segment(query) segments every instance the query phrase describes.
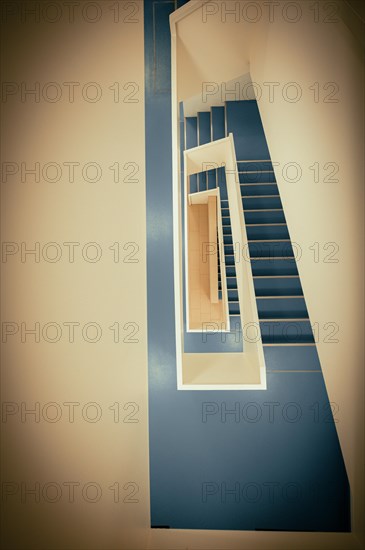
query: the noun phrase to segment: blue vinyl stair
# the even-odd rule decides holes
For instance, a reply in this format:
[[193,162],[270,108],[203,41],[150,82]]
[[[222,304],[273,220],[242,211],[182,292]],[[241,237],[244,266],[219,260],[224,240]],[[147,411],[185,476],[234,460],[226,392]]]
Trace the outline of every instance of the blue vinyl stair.
[[[231,289],[237,289],[236,270],[230,253],[231,249],[229,245],[232,241],[228,199],[225,172],[224,168],[206,170],[192,175],[189,179],[190,193],[200,192],[219,187],[220,192],[224,240],[224,262],[219,257],[218,278],[218,285],[219,299],[222,299],[221,268],[226,269],[227,287]],[[201,333],[184,333],[185,352],[205,352],[215,353],[224,352],[243,352],[243,346],[242,331],[239,306],[237,296],[228,292],[228,302],[230,318],[230,333],[209,334],[204,342]],[[196,117],[186,117],[184,137],[186,150],[210,142],[213,134],[217,140],[224,137],[224,108],[213,108],[212,112],[199,112]]]
[[[313,344],[314,340],[297,268],[296,261],[275,176],[274,166],[269,153],[256,101],[228,101],[225,106],[214,107],[208,112],[198,112],[196,117],[185,117],[185,148],[189,149],[224,137],[233,132],[236,151],[237,165],[242,201],[242,206],[248,240],[248,250],[242,252],[242,259],[251,263],[255,289],[262,341],[266,344],[282,346],[284,344]],[[228,287],[229,313],[236,322],[240,322],[240,316],[237,287],[234,250],[232,238],[230,216],[224,168],[216,170],[203,171],[190,177],[190,193],[204,191],[218,186],[220,190],[224,241],[225,267]],[[221,283],[219,274],[219,291],[221,297]]]

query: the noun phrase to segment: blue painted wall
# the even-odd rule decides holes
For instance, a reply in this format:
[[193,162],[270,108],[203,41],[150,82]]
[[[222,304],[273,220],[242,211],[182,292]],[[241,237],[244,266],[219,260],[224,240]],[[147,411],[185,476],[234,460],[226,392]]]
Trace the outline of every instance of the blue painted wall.
[[236,392],[214,391],[177,391],[173,288],[171,118],[169,13],[175,9],[175,2],[159,2],[149,1],[145,3],[146,147],[147,253],[150,456],[151,526],[166,526],[170,528],[329,531],[348,531],[350,527],[349,487],[334,420],[342,416],[334,404],[332,413],[316,351],[298,348],[266,348],[265,352],[268,371],[268,390]]

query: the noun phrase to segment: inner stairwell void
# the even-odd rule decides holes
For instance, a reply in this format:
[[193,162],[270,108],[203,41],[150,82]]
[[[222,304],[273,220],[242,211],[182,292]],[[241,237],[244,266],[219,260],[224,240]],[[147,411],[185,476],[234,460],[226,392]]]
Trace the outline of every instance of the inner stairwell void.
[[[306,362],[309,356],[317,360],[314,336],[301,285],[296,260],[297,245],[291,242],[275,174],[275,165],[270,156],[256,100],[227,101],[224,106],[213,106],[207,111],[197,112],[195,116],[184,116],[184,105],[180,104],[180,147],[182,223],[188,225],[184,229],[183,255],[184,287],[184,351],[190,354],[230,352],[241,353],[242,373],[245,369],[245,349],[254,343],[257,351],[262,349],[264,358],[273,357],[277,360],[295,351],[297,363]],[[184,209],[193,210],[196,204],[216,192],[219,200],[217,206],[221,221],[221,247],[217,245],[219,301],[223,304],[226,298],[229,318],[226,323],[217,323],[208,316],[207,323],[195,324],[193,330],[189,329],[189,294],[197,290],[189,287],[190,274],[187,265],[193,256],[189,249],[189,236],[191,228]],[[227,189],[227,174],[234,177],[238,193],[243,239],[234,239],[232,232],[232,208],[236,207],[237,195],[231,193],[231,203]],[[234,167],[212,161],[214,144],[218,145],[229,138],[234,148]],[[247,275],[244,285],[253,284],[254,293],[240,298],[237,280],[243,264]],[[249,307],[254,309],[257,317],[244,315]],[[229,357],[221,356],[222,360],[229,362]],[[200,256],[204,255],[204,246],[199,252]],[[242,389],[247,385],[242,377]],[[188,167],[193,164],[193,174]],[[206,376],[206,383],[213,382]],[[195,387],[193,382],[186,387]]]

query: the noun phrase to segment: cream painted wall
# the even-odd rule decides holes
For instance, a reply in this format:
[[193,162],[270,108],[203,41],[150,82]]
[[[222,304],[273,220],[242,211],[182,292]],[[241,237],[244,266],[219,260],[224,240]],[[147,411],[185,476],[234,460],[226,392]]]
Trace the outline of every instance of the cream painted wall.
[[[338,405],[338,430],[352,490],[354,526],[357,531],[364,530],[363,488],[364,478],[364,442],[363,429],[364,407],[364,307],[364,263],[364,212],[363,115],[363,82],[361,77],[363,69],[359,45],[346,27],[340,23],[314,25],[307,16],[300,24],[290,25],[279,22],[268,30],[265,52],[251,59],[251,77],[263,87],[263,82],[279,81],[277,100],[270,104],[264,93],[259,106],[272,157],[283,167],[288,163],[296,162],[302,171],[302,179],[294,183],[279,170],[278,183],[292,240],[299,244],[301,253],[298,267],[311,321],[319,324],[318,349],[330,400]],[[282,83],[295,81],[304,95],[296,104],[284,101],[281,92]],[[334,163],[338,166],[337,183],[324,182],[325,176],[330,174],[332,167],[325,168],[326,163]],[[324,98],[333,90],[324,88],[328,82],[336,83],[335,103],[325,103]],[[309,89],[315,82],[319,83],[320,94],[318,102],[314,102],[314,91]],[[314,171],[310,169],[316,161],[319,167],[319,182],[314,182]],[[338,332],[333,338],[339,343],[329,343],[328,338],[335,327]],[[331,263],[329,255],[333,250],[335,263]]]
[[[36,343],[31,335],[21,344],[20,331],[2,344],[2,398],[8,407],[19,408],[19,413],[2,417],[2,482],[16,484],[2,488],[19,491],[2,505],[2,548],[96,549],[148,547],[149,503],[147,404],[145,229],[143,6],[139,0],[126,10],[121,2],[119,15],[111,10],[113,2],[95,2],[103,14],[96,23],[87,22],[99,14],[91,8],[83,14],[84,3],[75,8],[74,22],[69,23],[65,3],[59,2],[62,18],[53,24],[48,21],[56,13],[51,10],[36,23],[30,13],[21,24],[20,13],[10,14],[3,36],[3,80],[12,83],[25,82],[30,89],[38,81],[45,94],[38,103],[29,95],[22,103],[20,93],[8,97],[3,105],[2,128],[2,161],[33,164],[58,163],[62,168],[62,179],[53,183],[41,177],[37,183],[30,174],[21,182],[20,173],[2,180],[2,242],[25,242],[29,248],[51,242],[57,242],[63,254],[56,264],[41,258],[38,264],[30,255],[22,264],[20,253],[6,258],[2,265],[2,320],[31,326],[55,322],[62,328],[62,338],[56,343],[46,342],[57,334],[53,328]],[[139,343],[115,343],[111,325],[119,323],[121,341],[133,330],[133,326],[124,328],[127,322],[137,322]],[[82,337],[81,326],[95,322],[103,333],[98,343],[89,343]],[[89,242],[97,242],[102,258],[95,263],[83,259],[81,250]],[[21,501],[21,483],[29,490],[38,482],[42,489],[52,482],[38,504],[31,494]],[[39,423],[29,414],[21,421],[21,402],[31,410],[38,401],[41,410]],[[130,162],[137,163],[139,170],[135,184],[121,181],[133,168],[124,165]],[[97,163],[102,173],[101,180],[91,183],[97,172],[91,167],[83,176],[81,168],[88,162]],[[127,242],[138,243],[137,263],[125,263],[134,246],[123,250]],[[138,503],[122,501],[137,487],[127,482],[138,483]],[[76,241],[74,264],[69,261],[68,248],[62,243]],[[76,322],[74,343],[70,343],[66,322]],[[76,82],[74,103],[70,102],[66,82]],[[114,172],[108,167],[120,162],[120,183],[114,183]],[[50,102],[58,88],[46,85],[52,81],[62,88],[60,101]],[[66,162],[76,162],[74,183],[70,181]],[[69,422],[69,408],[64,402],[75,402],[75,422]],[[79,483],[71,504],[67,482]],[[119,102],[110,88],[117,81],[120,88]],[[92,258],[97,249],[85,247],[84,254]],[[59,502],[50,503],[57,495],[57,486],[63,490]],[[56,169],[50,167],[46,179],[56,178]],[[117,247],[109,249],[117,241],[121,258],[114,262]],[[50,257],[56,253],[56,248],[45,248],[44,253]],[[93,482],[84,498],[81,489],[89,482]],[[103,492],[95,504],[86,500],[97,498],[97,488]],[[96,333],[91,326],[86,337],[93,339]],[[49,419],[61,413],[60,421],[52,423]],[[102,415],[98,422],[87,421],[97,414]],[[97,89],[102,94],[99,101],[93,102]],[[119,420],[114,417],[118,408],[113,403],[119,403]],[[87,88],[82,88],[90,81],[98,84]],[[58,405],[42,409],[50,401]],[[93,401],[97,406],[84,407]]]

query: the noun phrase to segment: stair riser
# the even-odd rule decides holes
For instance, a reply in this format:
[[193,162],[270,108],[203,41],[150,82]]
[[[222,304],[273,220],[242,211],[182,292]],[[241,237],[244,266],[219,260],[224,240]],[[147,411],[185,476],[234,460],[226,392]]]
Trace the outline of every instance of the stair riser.
[[[232,277],[234,278],[226,278],[226,281],[227,289],[236,289],[237,287],[237,282],[236,277]],[[221,281],[219,276],[218,283],[219,290],[221,290]]]

